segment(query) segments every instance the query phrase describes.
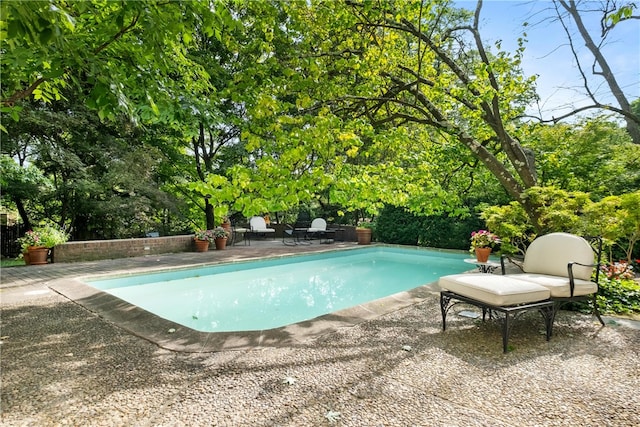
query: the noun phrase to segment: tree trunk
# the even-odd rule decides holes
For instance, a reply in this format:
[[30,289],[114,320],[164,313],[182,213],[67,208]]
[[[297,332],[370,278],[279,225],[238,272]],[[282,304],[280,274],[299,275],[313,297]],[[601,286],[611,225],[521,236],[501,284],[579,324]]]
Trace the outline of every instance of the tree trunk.
[[29,218],[23,203],[21,199],[17,198],[14,198],[14,201],[19,214],[23,222],[26,231],[27,230],[31,230],[32,228]]
[[206,225],[208,230],[215,228],[215,224],[214,207],[213,205],[209,203],[209,199],[205,197],[205,205]]

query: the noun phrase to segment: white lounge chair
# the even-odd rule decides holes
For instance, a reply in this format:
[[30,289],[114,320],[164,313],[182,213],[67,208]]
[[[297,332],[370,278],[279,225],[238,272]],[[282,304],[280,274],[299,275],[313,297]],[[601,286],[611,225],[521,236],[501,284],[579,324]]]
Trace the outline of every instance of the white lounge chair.
[[[562,304],[575,300],[592,299],[594,314],[603,326],[596,302],[596,298],[602,242],[600,238],[594,238],[591,245],[585,238],[566,233],[553,233],[537,238],[529,247],[525,256],[522,274],[505,274],[505,257],[501,261],[503,275],[495,275],[478,273],[452,275],[441,277],[439,281],[441,292],[440,298],[443,326],[446,330],[446,315],[450,308],[462,301],[477,306],[483,309],[483,321],[485,313],[494,311],[503,313],[503,350],[507,352],[510,327],[510,314],[535,309],[540,311],[545,321],[548,340],[552,334],[552,328],[555,317]],[[595,282],[589,281],[596,267]]]
[[326,221],[322,218],[315,218],[311,223],[309,229],[308,227],[307,232],[312,233],[326,231],[327,227],[327,225]]
[[556,312],[564,303],[579,300],[592,299],[593,313],[603,326],[604,323],[600,315],[596,301],[602,249],[602,239],[598,237],[590,238],[591,243],[582,237],[566,233],[551,233],[539,237],[533,241],[526,252],[522,269],[524,274],[505,274],[505,257],[502,258],[502,274],[506,277],[511,277],[537,284],[546,288],[550,291],[550,298],[556,302]]
[[275,229],[268,227],[263,217],[257,216],[253,216],[255,217],[251,217],[249,222],[250,230],[251,235],[256,236],[260,235],[264,236],[272,234],[272,236],[275,232]]
[[311,223],[310,227],[307,228],[306,235],[308,238],[312,238],[316,237],[320,239],[320,243],[323,243],[323,238],[325,243],[333,242],[335,238],[335,230],[331,230],[327,229],[327,222],[322,218],[315,218]]
[[307,237],[311,238],[323,235],[327,228],[327,224],[325,220],[321,218],[315,218],[307,229],[306,232]]

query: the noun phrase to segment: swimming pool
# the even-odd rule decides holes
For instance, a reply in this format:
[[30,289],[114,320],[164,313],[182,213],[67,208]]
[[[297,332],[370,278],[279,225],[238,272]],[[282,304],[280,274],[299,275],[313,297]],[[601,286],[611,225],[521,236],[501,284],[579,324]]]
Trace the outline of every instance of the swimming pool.
[[469,270],[463,261],[465,254],[419,249],[403,249],[391,247],[356,249],[257,261],[232,263],[191,269],[86,281],[90,286],[119,298],[165,319],[201,332],[253,331],[277,328],[311,319],[434,282],[441,276]]

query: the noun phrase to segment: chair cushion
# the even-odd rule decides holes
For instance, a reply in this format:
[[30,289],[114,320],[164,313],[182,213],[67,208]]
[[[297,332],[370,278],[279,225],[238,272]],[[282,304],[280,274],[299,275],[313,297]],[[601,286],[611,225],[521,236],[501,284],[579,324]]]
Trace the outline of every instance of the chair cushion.
[[[568,271],[567,267],[570,262],[576,262],[584,264],[594,264],[594,254],[593,250],[587,241],[581,237],[566,233],[552,233],[538,237],[534,240],[526,251],[523,267],[524,272],[529,273],[568,277]],[[593,271],[593,267],[583,267],[577,265],[573,267],[574,277],[579,279],[590,280]]]
[[270,228],[260,229],[252,228],[251,231],[255,233],[275,233],[275,229]]
[[327,226],[327,225],[326,221],[322,218],[316,218],[311,222],[310,226],[307,231],[312,231],[316,232],[317,231],[322,231],[326,230]]
[[250,223],[251,231],[255,233],[272,233],[276,230],[272,228],[268,228],[265,221],[263,217],[255,216],[251,218],[250,219]]
[[[522,280],[537,284],[546,288],[550,291],[551,297],[558,298],[571,297],[570,290],[569,277],[525,273],[523,274],[519,274],[505,275],[519,280]],[[574,279],[574,296],[579,296],[588,295],[597,292],[598,288],[596,283],[588,280],[578,279]]]
[[444,276],[439,279],[439,285],[441,289],[448,290],[460,295],[489,304],[499,306],[508,306],[540,301],[549,299],[550,295],[550,291],[546,288],[529,281],[520,280],[510,276],[505,276],[490,274],[478,273],[476,274],[460,274]]

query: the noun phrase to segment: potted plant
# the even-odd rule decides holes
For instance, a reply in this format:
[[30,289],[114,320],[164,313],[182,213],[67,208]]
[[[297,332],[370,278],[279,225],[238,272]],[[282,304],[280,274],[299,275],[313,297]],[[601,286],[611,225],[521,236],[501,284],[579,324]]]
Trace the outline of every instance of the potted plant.
[[227,230],[226,230],[222,227],[216,227],[212,232],[217,251],[218,250],[220,250],[225,249],[227,241],[229,234]]
[[231,230],[231,222],[228,216],[225,215],[222,220],[221,225],[221,227],[225,229],[228,232],[232,231]]
[[356,228],[356,233],[359,245],[370,245],[372,237],[373,222],[364,221],[360,222]]
[[197,230],[194,235],[194,239],[196,247],[196,252],[206,252],[209,248],[210,242],[214,240],[213,230]]
[[471,233],[471,247],[470,252],[475,252],[477,261],[480,262],[487,262],[489,256],[493,249],[497,247],[500,243],[500,240],[498,236],[486,230],[479,230]]
[[50,224],[46,224],[35,228],[26,232],[24,236],[17,240],[20,245],[22,250],[23,258],[28,265],[39,265],[46,264],[49,252],[49,250],[57,245],[64,243],[68,240],[68,234],[62,230]]

